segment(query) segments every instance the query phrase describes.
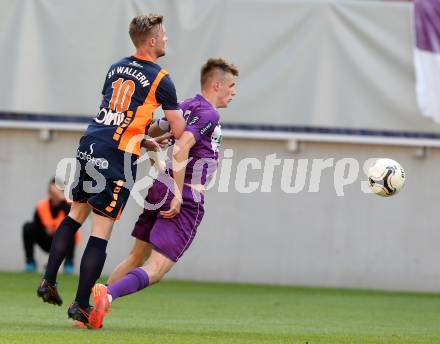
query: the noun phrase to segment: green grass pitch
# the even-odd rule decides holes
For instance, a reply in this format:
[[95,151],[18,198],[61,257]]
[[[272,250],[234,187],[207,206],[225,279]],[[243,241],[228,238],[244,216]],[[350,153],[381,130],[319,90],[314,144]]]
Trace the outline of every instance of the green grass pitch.
[[331,344],[356,343],[362,344],[375,343],[440,343],[440,297],[436,294],[398,293],[251,285],[165,281],[137,294],[117,300],[112,307],[112,313],[106,317],[103,328],[98,331],[73,328],[66,314],[67,305],[72,300],[78,276],[60,277],[59,288],[66,304],[60,307],[44,304],[34,293],[41,276],[34,274],[10,273],[0,273],[0,343],[42,343],[46,344],[57,343],[106,343],[271,343]]

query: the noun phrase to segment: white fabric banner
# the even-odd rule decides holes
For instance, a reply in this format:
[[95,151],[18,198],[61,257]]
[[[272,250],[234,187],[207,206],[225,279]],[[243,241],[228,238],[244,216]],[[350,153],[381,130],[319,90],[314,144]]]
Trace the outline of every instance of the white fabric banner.
[[2,82],[0,93],[0,111],[12,111],[50,114],[94,116],[98,110],[101,89],[105,74],[112,63],[134,52],[127,32],[129,21],[136,15],[148,12],[158,12],[164,15],[169,40],[167,55],[158,62],[168,70],[175,83],[179,99],[185,99],[199,91],[199,73],[201,65],[209,57],[222,56],[238,65],[241,72],[237,84],[237,95],[229,108],[222,112],[223,122],[286,126],[325,127],[421,132],[440,132],[440,125],[421,115],[417,103],[414,84],[413,31],[411,23],[412,3],[360,0],[316,1],[279,0],[258,1],[252,0],[99,0],[90,1],[50,0],[39,1],[17,0],[1,0],[0,5],[0,63],[2,67]]
[[431,118],[440,124],[440,0],[415,0],[415,21],[416,41],[414,59],[415,57],[416,77],[416,86],[418,103],[421,110],[424,115]]

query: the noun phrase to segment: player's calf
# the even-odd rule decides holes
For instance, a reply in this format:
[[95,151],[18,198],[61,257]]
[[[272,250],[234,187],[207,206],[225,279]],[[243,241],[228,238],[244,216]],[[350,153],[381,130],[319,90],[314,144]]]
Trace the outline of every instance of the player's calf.
[[159,282],[171,269],[174,266],[175,262],[156,251],[153,250],[150,257],[146,262],[142,269],[145,270],[148,275],[149,281],[149,285],[151,285]]

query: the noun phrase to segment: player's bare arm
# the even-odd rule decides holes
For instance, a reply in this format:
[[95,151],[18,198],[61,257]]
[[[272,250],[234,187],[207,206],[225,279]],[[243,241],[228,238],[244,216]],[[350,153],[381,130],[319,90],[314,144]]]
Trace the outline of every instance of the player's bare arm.
[[163,218],[171,218],[175,216],[180,212],[180,208],[182,201],[181,197],[182,193],[187,162],[190,150],[196,142],[194,135],[190,131],[185,131],[179,139],[178,139],[173,147],[173,177],[175,184],[175,192],[174,197],[170,205],[170,209],[166,211],[161,211],[160,214]]
[[178,110],[164,110],[164,113],[166,118],[169,123],[172,132],[174,137],[177,139],[181,138],[180,137],[183,133],[185,129],[186,125],[186,123],[181,110],[180,109]]
[[163,118],[160,118],[152,124],[150,126],[148,130],[148,136],[158,138],[170,132],[170,128],[169,124],[167,120]]

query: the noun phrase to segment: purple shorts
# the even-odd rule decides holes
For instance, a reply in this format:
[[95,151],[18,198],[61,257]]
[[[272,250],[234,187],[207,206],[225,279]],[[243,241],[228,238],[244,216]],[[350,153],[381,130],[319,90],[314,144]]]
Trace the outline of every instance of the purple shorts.
[[140,240],[150,243],[155,250],[172,260],[176,263],[190,245],[195,237],[198,227],[204,215],[203,196],[196,202],[191,188],[185,185],[183,191],[183,202],[179,214],[173,218],[169,219],[165,219],[159,216],[160,211],[169,209],[170,203],[174,196],[162,182],[155,181],[149,190],[145,200],[146,202],[143,213],[139,217],[132,232],[132,236]]

